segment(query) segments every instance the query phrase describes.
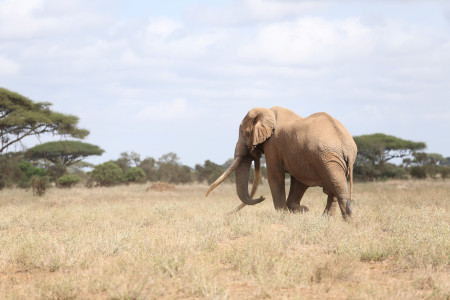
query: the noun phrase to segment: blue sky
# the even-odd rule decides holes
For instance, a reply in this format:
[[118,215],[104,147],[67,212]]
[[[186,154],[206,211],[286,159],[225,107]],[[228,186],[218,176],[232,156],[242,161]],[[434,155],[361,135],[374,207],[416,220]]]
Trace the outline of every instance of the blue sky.
[[[450,156],[450,142],[447,136],[450,131],[450,4],[444,1],[381,1],[197,0],[174,1],[38,0],[0,0],[0,86],[16,91],[36,101],[50,101],[54,110],[79,116],[81,126],[92,131],[86,141],[100,146],[106,151],[104,156],[91,160],[96,163],[118,158],[121,152],[132,151],[157,158],[168,152],[176,152],[183,163],[192,166],[207,159],[221,164],[233,155],[239,123],[249,109],[256,107],[284,106],[305,117],[315,112],[326,111],[341,121],[353,135],[380,132],[427,143],[428,151]],[[40,141],[32,138],[23,144],[29,148]]]

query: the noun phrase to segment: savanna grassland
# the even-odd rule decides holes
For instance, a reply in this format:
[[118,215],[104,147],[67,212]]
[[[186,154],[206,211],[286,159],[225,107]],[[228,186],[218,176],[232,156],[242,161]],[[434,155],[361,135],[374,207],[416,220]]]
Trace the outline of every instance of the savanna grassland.
[[327,199],[320,189],[309,189],[302,203],[311,210],[303,215],[274,211],[267,184],[261,185],[257,195],[267,195],[267,200],[259,205],[245,208],[235,215],[227,216],[226,212],[239,205],[233,185],[222,184],[209,197],[205,198],[206,185],[177,186],[177,191],[168,192],[146,191],[145,184],[104,188],[50,189],[44,197],[33,197],[31,191],[13,189],[0,191],[0,294],[2,299],[323,299],[450,299],[450,181],[400,181],[356,184],[352,221],[344,222],[339,213],[333,218],[321,217]]

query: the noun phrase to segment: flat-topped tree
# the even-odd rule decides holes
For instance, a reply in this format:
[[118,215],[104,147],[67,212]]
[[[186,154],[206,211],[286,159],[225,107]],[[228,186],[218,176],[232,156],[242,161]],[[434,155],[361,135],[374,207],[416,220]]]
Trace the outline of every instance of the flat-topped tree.
[[34,147],[27,150],[25,154],[25,157],[36,160],[42,159],[47,160],[51,162],[56,165],[59,164],[67,167],[76,163],[84,159],[89,156],[100,155],[105,151],[99,147],[95,145],[78,141],[58,141],[56,142],[50,142],[38,145]]
[[417,142],[406,140],[393,136],[380,133],[375,134],[356,136],[354,138],[358,148],[358,160],[363,160],[375,166],[379,166],[384,164],[390,160],[396,158],[403,158],[412,155],[414,152],[422,150],[426,148],[426,144],[422,142]]
[[45,102],[35,102],[17,93],[11,91],[4,88],[0,88],[0,140],[1,138],[0,153],[1,153],[14,144],[29,136],[37,136],[48,133],[56,135],[69,136],[82,139],[88,135],[90,131],[76,127],[80,118],[73,115],[64,114],[56,112],[50,110],[51,103]]

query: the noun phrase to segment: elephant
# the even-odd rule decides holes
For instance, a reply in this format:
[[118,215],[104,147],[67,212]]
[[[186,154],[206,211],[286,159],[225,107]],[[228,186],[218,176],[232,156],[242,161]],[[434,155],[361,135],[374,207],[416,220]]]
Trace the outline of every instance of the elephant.
[[[260,166],[260,158],[263,153],[266,159],[267,177],[274,204],[275,210],[289,210],[293,212],[301,212],[308,209],[299,204],[308,187],[320,186],[328,197],[323,215],[333,215],[338,204],[345,221],[352,215],[351,204],[353,196],[353,167],[357,154],[357,147],[351,135],[340,122],[324,112],[315,113],[305,119],[288,109],[277,106],[272,108],[254,108],[249,111],[242,121],[239,128],[239,137],[236,144],[233,163],[208,189],[206,196],[226,179],[234,171],[236,176],[236,188],[237,194],[242,203],[238,210],[246,205],[254,205],[264,201],[264,197],[253,199],[258,187],[261,175]],[[249,172],[253,160],[255,164],[255,176],[251,192],[248,191]],[[286,201],[285,180],[287,172],[291,179],[289,193]],[[350,181],[350,194],[347,184],[347,177]]]

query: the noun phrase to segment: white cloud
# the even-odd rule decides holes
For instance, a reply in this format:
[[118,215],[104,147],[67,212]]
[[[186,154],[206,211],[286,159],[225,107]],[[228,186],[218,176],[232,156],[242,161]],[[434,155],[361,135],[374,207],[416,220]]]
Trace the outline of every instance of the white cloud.
[[176,31],[176,30],[181,28],[182,27],[181,23],[172,19],[163,17],[159,17],[161,18],[155,18],[151,20],[149,25],[146,27],[147,31],[151,34],[154,34],[163,38],[166,38]]
[[248,16],[252,19],[266,22],[279,20],[288,17],[297,17],[301,14],[312,11],[324,6],[324,4],[320,5],[313,1],[291,1],[257,0],[243,0],[242,3],[242,8]]
[[147,104],[138,112],[136,116],[138,120],[145,121],[178,121],[193,118],[196,114],[195,112],[188,108],[188,104],[186,99],[182,98],[178,98],[170,102],[166,102]]
[[276,23],[271,24],[261,27],[255,40],[252,41],[242,49],[242,54],[246,60],[253,60],[277,64],[308,64],[326,63],[337,60],[341,61],[350,58],[354,59],[363,56],[372,51],[373,43],[368,35],[370,30],[359,23],[358,20],[353,18],[342,21],[328,21],[321,18],[303,18],[296,21]]
[[32,13],[43,5],[43,0],[35,0],[21,1],[7,0],[0,3],[0,37],[4,38],[15,37],[22,35],[28,35],[36,32],[38,28],[43,26],[42,22],[39,24],[33,20]]
[[13,61],[2,57],[0,55],[0,76],[4,76],[16,74],[19,70],[19,65]]
[[[173,27],[155,27],[146,35],[142,36],[142,42],[146,50],[146,56],[150,55],[154,55],[176,59],[185,58],[197,58],[206,54],[212,46],[223,39],[223,35],[217,31],[208,31],[199,33],[191,32],[185,32],[176,36],[170,36],[176,29]],[[159,34],[155,35],[156,31]],[[181,27],[177,27],[178,30]]]
[[105,18],[90,10],[90,7],[79,1],[73,0],[62,1],[39,0],[26,0],[22,1],[10,0],[5,0],[0,2],[0,38],[7,39],[27,39],[41,37],[52,37],[56,34],[72,34],[76,31],[85,28],[94,27],[104,22]]
[[450,112],[446,111],[442,111],[444,112],[425,113],[420,116],[423,121],[432,122],[430,121],[437,122],[449,122],[450,120]]
[[249,24],[265,23],[283,20],[292,18],[296,18],[304,14],[319,10],[329,6],[328,2],[308,1],[292,1],[270,0],[241,0],[243,1],[234,0],[223,6],[216,7],[205,5],[197,5],[189,11],[188,16],[191,21],[203,24],[226,26],[230,25],[235,26]]
[[450,24],[450,5],[447,4],[446,9],[445,7],[444,15],[448,23],[449,22]]
[[384,58],[388,59],[399,56],[422,54],[426,55],[438,46],[439,41],[432,39],[427,31],[420,28],[410,26],[402,22],[388,20],[384,23],[371,26],[362,22],[360,18],[355,17],[335,20],[329,20],[319,17],[314,18],[302,18],[294,21],[284,22],[277,22],[259,27],[257,36],[241,49],[244,60],[285,65],[300,64],[311,65],[335,63],[339,64],[363,60]]

